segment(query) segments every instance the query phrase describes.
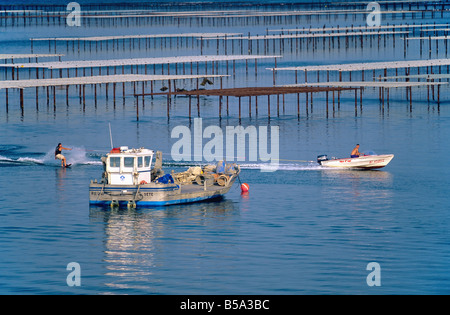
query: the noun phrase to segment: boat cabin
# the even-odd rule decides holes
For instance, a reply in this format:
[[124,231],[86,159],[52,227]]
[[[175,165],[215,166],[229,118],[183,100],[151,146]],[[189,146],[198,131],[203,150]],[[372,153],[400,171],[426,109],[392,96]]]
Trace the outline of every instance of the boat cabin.
[[106,176],[108,184],[113,185],[136,185],[150,183],[151,181],[152,162],[154,154],[154,151],[142,148],[140,149],[128,149],[128,147],[113,148],[104,160]]

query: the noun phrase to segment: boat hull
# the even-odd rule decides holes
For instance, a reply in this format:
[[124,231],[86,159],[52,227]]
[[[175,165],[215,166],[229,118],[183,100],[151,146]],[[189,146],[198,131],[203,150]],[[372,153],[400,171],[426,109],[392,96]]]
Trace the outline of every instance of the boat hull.
[[325,167],[335,168],[354,169],[368,170],[373,169],[379,169],[384,167],[389,164],[394,157],[394,155],[391,154],[387,155],[381,155],[363,156],[356,158],[337,159],[327,160],[321,161],[320,164]]
[[105,206],[129,206],[130,204],[134,206],[166,206],[199,202],[223,197],[231,188],[237,177],[233,176],[229,183],[225,186],[212,185],[206,186],[195,184],[182,185],[172,184],[162,184],[152,183],[141,185],[107,185],[99,183],[91,183],[89,188],[90,200],[90,205]]

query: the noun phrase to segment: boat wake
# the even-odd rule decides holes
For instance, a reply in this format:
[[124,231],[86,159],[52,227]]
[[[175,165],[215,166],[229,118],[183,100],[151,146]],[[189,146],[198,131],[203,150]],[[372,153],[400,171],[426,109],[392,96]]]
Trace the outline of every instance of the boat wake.
[[244,164],[240,164],[241,168],[250,170],[271,171],[304,171],[321,170],[324,168],[316,163],[307,163],[282,163],[276,164],[264,163]]
[[[318,170],[322,170],[325,168],[320,165],[314,162],[308,162],[286,163],[280,163],[276,164],[266,163],[246,163],[236,162],[243,170],[247,170],[270,171],[303,171]],[[203,165],[202,162],[186,162],[182,161],[180,162],[172,161],[168,161],[163,163],[163,167],[178,167],[182,168],[187,167],[199,166]],[[211,164],[215,164],[217,162],[211,162]]]
[[[9,148],[2,147],[0,150],[0,166],[6,167],[9,166],[30,166],[34,165],[51,166],[59,166],[61,165],[59,160],[55,160],[54,155],[54,148],[45,153],[40,152],[24,153],[16,152],[22,147],[13,147]],[[73,165],[101,165],[102,163],[98,155],[86,152],[85,148],[76,147],[72,147],[73,151],[64,151],[63,153],[66,157],[67,161]]]

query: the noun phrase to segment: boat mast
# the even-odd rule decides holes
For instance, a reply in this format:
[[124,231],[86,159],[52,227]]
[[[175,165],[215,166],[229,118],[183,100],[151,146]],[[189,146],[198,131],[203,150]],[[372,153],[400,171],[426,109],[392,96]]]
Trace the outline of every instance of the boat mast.
[[115,148],[113,146],[112,134],[111,129],[111,125],[109,122],[109,131],[110,135],[111,149]]

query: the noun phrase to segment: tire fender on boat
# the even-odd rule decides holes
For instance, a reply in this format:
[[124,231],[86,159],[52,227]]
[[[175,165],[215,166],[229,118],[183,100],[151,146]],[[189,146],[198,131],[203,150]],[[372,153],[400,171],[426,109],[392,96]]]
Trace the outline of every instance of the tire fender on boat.
[[217,178],[217,182],[219,186],[227,186],[229,179],[229,177],[225,175],[221,175]]

